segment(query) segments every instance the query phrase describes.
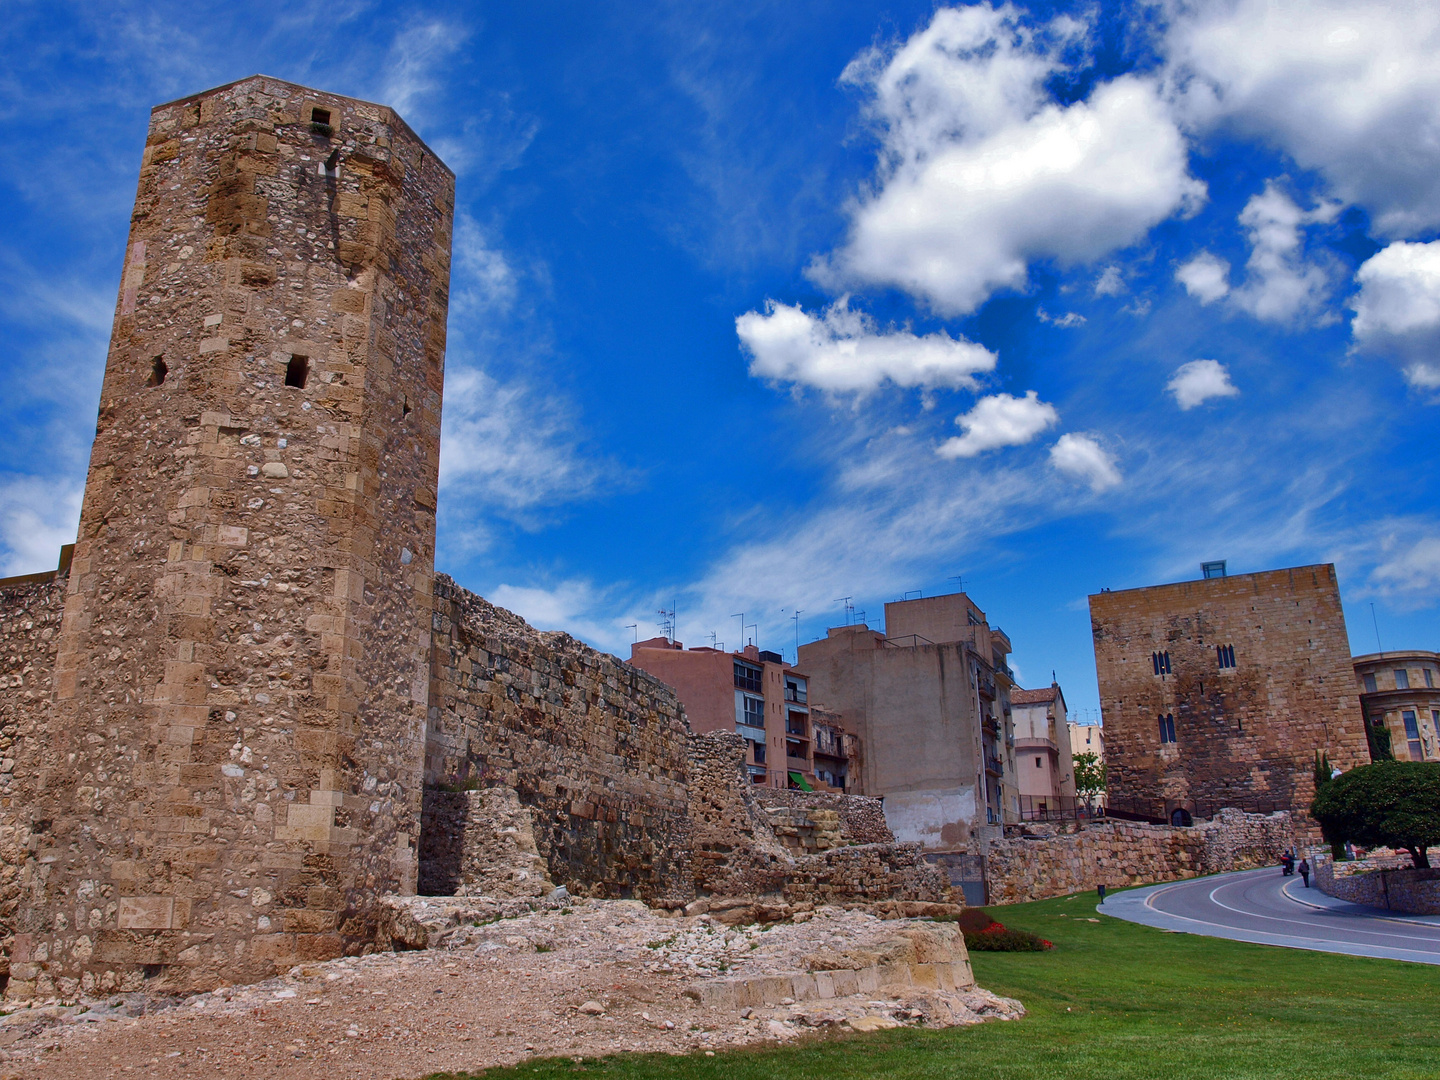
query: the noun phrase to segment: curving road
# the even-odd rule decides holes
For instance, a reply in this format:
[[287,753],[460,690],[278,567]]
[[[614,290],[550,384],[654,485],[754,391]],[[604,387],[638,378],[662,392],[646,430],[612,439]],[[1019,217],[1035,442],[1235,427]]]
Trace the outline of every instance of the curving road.
[[1406,915],[1340,901],[1303,886],[1298,877],[1284,878],[1278,868],[1264,868],[1128,890],[1110,895],[1097,912],[1162,929],[1278,946],[1440,965],[1440,916]]

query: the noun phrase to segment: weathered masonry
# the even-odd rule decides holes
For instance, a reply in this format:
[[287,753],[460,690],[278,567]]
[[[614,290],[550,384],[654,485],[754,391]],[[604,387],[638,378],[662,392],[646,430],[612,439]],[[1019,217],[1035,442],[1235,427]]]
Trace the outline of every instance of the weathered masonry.
[[1314,754],[1322,751],[1341,770],[1369,761],[1369,757],[1334,566],[1326,564],[1096,594],[1089,597],[1104,727],[1111,811],[1182,825],[1226,807],[1261,813],[1306,809],[1313,795]]
[[366,937],[373,895],[414,888],[428,674],[435,502],[454,177],[390,109],[258,77],[155,108],[151,118],[101,396],[99,419],[56,648],[51,705],[18,742],[4,827],[25,842],[9,967],[12,993],[64,985],[103,991],[129,972],[186,968],[189,982],[266,975],[283,959],[331,955]]

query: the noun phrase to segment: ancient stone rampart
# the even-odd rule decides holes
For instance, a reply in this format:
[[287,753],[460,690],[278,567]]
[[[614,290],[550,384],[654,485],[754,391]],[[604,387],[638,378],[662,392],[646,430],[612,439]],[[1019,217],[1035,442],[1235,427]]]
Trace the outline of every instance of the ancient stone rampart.
[[1327,895],[1354,903],[1401,912],[1419,914],[1440,914],[1440,868],[1414,868],[1407,857],[1338,863],[1326,858],[1315,859],[1315,885]]
[[755,794],[760,804],[768,809],[782,806],[802,810],[824,810],[838,814],[841,834],[845,842],[855,844],[892,843],[896,840],[885,820],[882,802],[878,798],[829,792],[805,792],[800,790],[771,788],[756,788]]
[[[950,890],[945,875],[921,858],[919,845],[894,842],[851,844],[805,854],[792,853],[775,835],[765,805],[777,801],[773,789],[756,789],[744,774],[745,741],[736,733],[719,731],[690,736],[690,810],[694,834],[694,880],[697,894],[709,897],[777,898],[787,903],[850,903],[883,900],[948,902]],[[861,808],[855,818],[863,822],[867,813]]]
[[438,574],[436,584],[425,773],[429,786],[508,786],[531,812],[534,840],[554,882],[576,894],[680,905],[691,899],[685,722],[681,705],[670,687],[644,672],[558,632],[543,633]]
[[1295,822],[1290,814],[1257,815],[1230,809],[1220,811],[1214,820],[1187,828],[1115,821],[1087,824],[1072,832],[991,841],[983,852],[988,901],[995,904],[1018,903],[1093,889],[1100,884],[1113,888],[1182,879],[1204,874],[1243,869],[1279,862],[1282,853],[1296,844]]
[[17,813],[17,802],[35,795],[24,774],[16,775],[16,765],[27,741],[43,735],[47,719],[58,634],[64,606],[65,578],[52,574],[18,580],[0,590],[0,976],[7,976],[14,940],[17,907],[21,898],[21,875],[32,836],[31,824]]

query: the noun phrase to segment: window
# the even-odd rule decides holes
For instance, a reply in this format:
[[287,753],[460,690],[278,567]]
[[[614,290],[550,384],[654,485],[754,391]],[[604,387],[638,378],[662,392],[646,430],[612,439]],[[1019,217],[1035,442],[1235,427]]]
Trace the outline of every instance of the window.
[[1035,766],[1038,768],[1042,768],[1042,757],[1035,757]]
[[331,125],[331,114],[329,110],[317,107],[312,109],[311,116],[311,129],[313,133],[329,138],[333,132]]
[[308,357],[296,355],[291,357],[287,365],[284,385],[304,389],[308,378]]
[[1152,663],[1155,675],[1160,675],[1168,674],[1172,673],[1171,662],[1168,651],[1152,653]]
[[1226,560],[1202,562],[1202,572],[1204,579],[1208,579],[1223,578],[1227,576],[1226,571]]
[[785,680],[785,694],[786,700],[802,704],[807,702],[807,684],[805,680],[793,677],[787,676]]
[[1189,827],[1194,823],[1191,814],[1183,808],[1176,808],[1171,815],[1171,824],[1175,827]]
[[803,737],[807,735],[806,724],[806,714],[798,712],[788,712],[787,717],[786,730],[788,734]]
[[736,659],[734,663],[734,680],[737,688],[757,692],[762,692],[762,668]]
[[1160,734],[1160,740],[1162,744],[1168,743],[1172,744],[1177,742],[1173,714],[1162,714],[1157,717]]
[[164,382],[169,369],[161,356],[155,356],[152,362],[152,371],[146,383],[146,387],[155,387],[160,385]]
[[1394,673],[1396,686],[1397,689],[1409,689],[1408,669],[1395,669]]
[[754,763],[763,765],[766,760],[766,745],[764,742],[752,741]]
[[1366,693],[1377,693],[1377,688],[1376,678],[1374,674],[1367,674],[1363,676],[1363,682]]
[[764,707],[764,700],[747,696],[743,698],[744,704],[743,709],[744,723],[751,726],[763,728],[765,726]]
[[1419,733],[1416,713],[1412,710],[1406,710],[1401,713],[1411,761],[1424,761],[1423,749]]
[[1425,684],[1427,688],[1434,688],[1435,684],[1434,679],[1434,670],[1428,667],[1423,669],[1424,673]]
[[1218,664],[1221,669],[1234,669],[1236,665],[1234,649],[1232,645],[1221,645],[1216,646],[1217,652]]

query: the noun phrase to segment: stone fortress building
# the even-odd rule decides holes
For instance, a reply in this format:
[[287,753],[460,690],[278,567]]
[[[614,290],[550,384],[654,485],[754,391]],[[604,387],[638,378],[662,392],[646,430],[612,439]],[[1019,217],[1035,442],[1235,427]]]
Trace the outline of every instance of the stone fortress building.
[[1252,812],[1303,811],[1312,800],[1315,753],[1326,753],[1333,765],[1345,771],[1370,759],[1334,566],[1328,564],[1230,576],[1219,563],[1207,565],[1205,579],[1091,595],[1089,599],[1102,710],[1110,812],[1179,825],[1228,807]]
[[265,978],[298,962],[373,949],[384,895],[465,887],[510,821],[538,885],[677,908],[712,888],[747,887],[782,897],[945,899],[944,879],[882,829],[837,824],[816,844],[812,809],[830,822],[870,820],[852,810],[781,807],[795,843],[780,843],[748,788],[738,736],[691,736],[676,694],[659,680],[559,633],[542,634],[434,572],[436,494],[455,177],[391,109],[258,75],[153,109],[127,247],[77,541],[58,571],[0,582],[0,981],[11,998],[155,988],[172,992]]

